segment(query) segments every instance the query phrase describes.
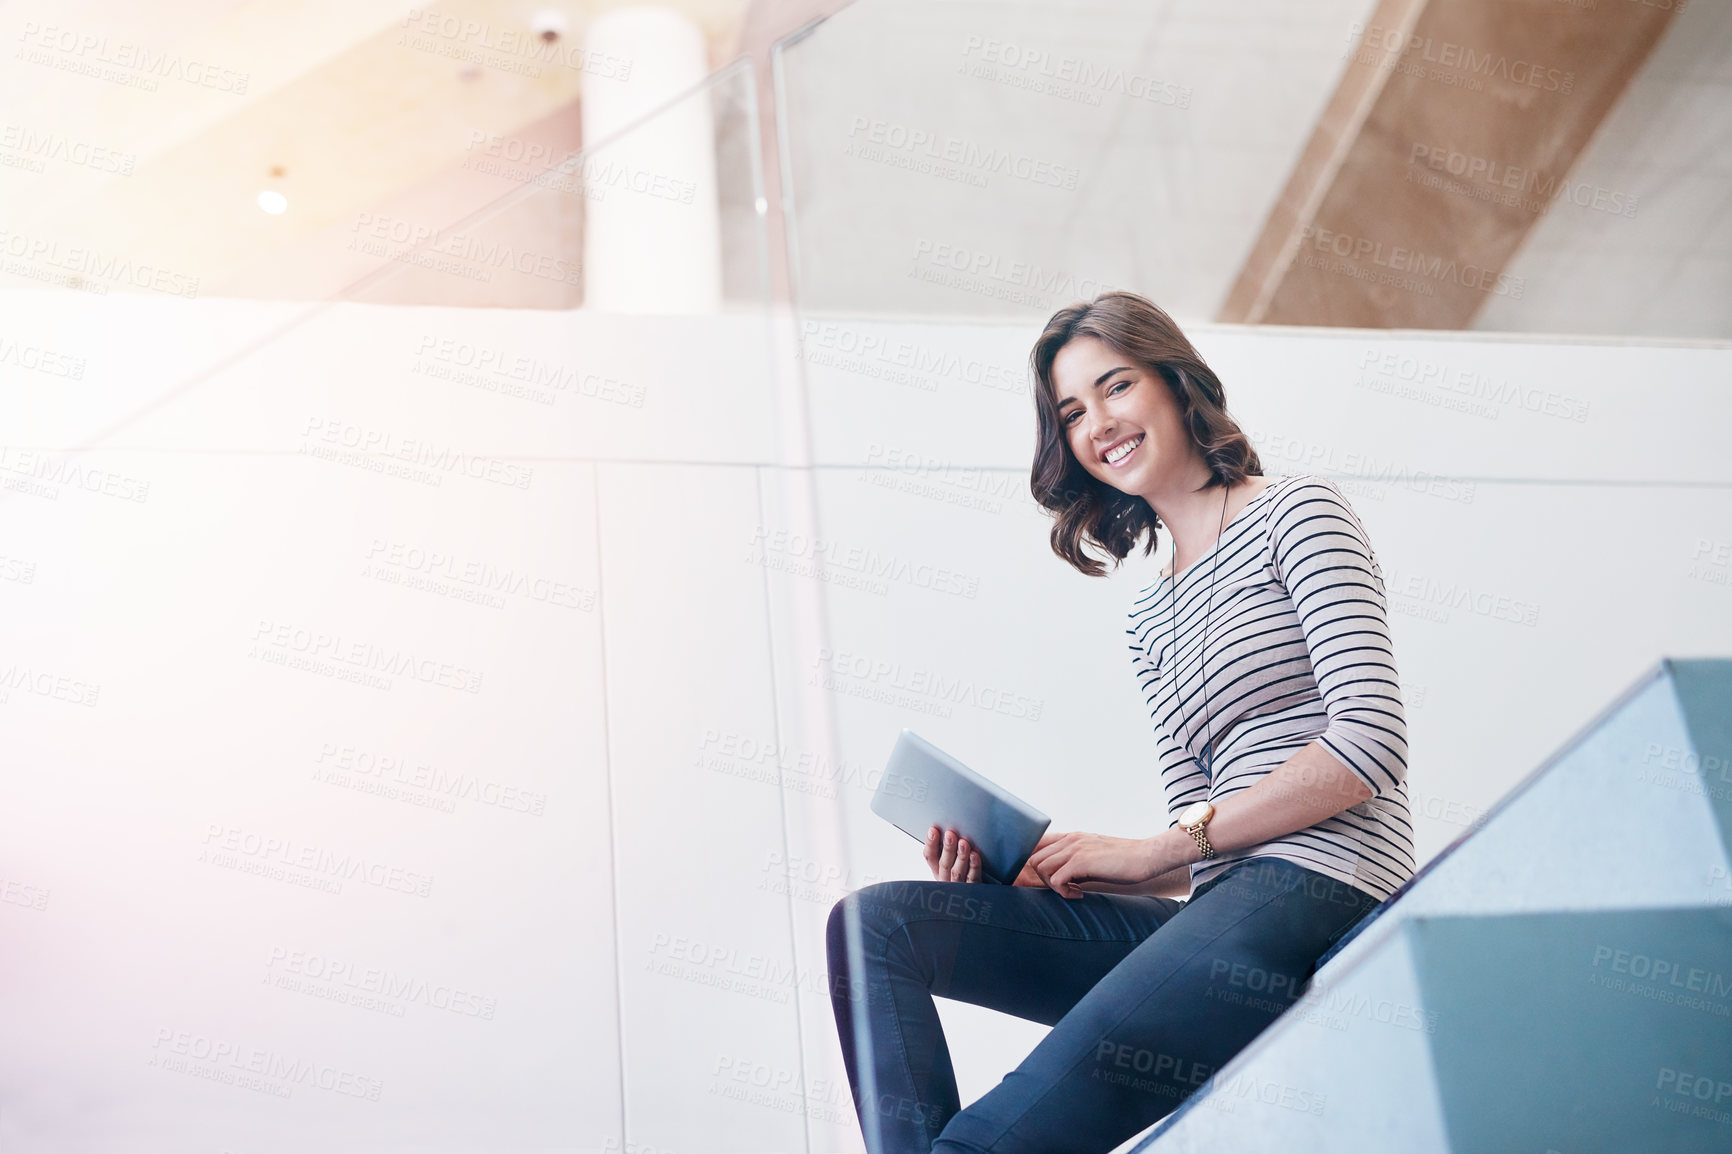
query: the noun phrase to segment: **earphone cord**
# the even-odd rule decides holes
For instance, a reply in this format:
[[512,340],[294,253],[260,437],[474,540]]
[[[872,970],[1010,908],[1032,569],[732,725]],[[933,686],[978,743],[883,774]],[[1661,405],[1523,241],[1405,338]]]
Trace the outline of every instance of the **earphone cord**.
[[[1218,570],[1221,537],[1224,532],[1226,510],[1230,486],[1224,486],[1222,511],[1215,544],[1202,630],[1199,664],[1201,674],[1206,736],[1202,766],[1205,774],[1211,774],[1213,757],[1212,717],[1209,713],[1206,664],[1207,656],[1206,646],[1209,622],[1212,611],[1212,596]],[[1177,593],[1176,539],[1173,539],[1170,585],[1172,601],[1170,625],[1175,661],[1178,654],[1177,629],[1178,604]]]

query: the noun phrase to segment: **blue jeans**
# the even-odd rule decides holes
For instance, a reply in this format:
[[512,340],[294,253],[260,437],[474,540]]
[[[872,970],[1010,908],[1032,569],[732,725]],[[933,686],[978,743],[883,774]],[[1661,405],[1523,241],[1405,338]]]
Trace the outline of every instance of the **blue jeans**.
[[[1189,900],[1093,893],[1070,900],[1048,889],[931,881],[888,882],[866,887],[835,904],[828,925],[829,988],[854,1100],[871,1154],[1106,1152],[1166,1115],[1301,995],[1321,954],[1376,906],[1376,897],[1283,859],[1252,857],[1197,888]],[[934,995],[973,1003],[1054,1027],[1028,1057],[980,1099],[962,1111]]]

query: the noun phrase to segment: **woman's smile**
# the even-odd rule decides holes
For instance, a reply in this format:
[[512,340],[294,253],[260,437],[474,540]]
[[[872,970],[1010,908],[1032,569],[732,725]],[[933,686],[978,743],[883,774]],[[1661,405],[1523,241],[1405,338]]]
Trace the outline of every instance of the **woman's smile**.
[[1145,439],[1144,434],[1140,433],[1121,438],[1109,445],[1101,455],[1102,460],[1109,468],[1121,468]]

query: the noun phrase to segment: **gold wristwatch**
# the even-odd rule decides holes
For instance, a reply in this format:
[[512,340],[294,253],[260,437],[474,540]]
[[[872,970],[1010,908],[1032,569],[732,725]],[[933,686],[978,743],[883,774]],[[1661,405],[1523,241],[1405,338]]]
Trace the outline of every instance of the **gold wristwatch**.
[[1214,815],[1215,809],[1209,801],[1199,801],[1187,807],[1177,818],[1179,826],[1193,837],[1205,861],[1215,856],[1216,852],[1208,840],[1204,828]]

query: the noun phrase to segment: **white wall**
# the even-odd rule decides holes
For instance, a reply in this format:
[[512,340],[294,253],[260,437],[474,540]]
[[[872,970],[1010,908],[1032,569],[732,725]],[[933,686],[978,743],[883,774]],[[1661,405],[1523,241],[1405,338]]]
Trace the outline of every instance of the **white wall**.
[[[1032,422],[1022,383],[1033,327],[807,320],[813,468],[798,468],[795,401],[762,317],[658,318],[348,305],[324,309],[20,292],[0,312],[0,627],[6,640],[0,799],[0,1015],[14,1044],[0,1049],[0,1148],[15,1151],[570,1150],[750,1151],[859,1149],[823,988],[821,928],[830,903],[865,880],[922,873],[914,845],[867,813],[871,785],[898,728],[908,724],[1075,827],[1130,834],[1164,826],[1148,732],[1123,647],[1123,611],[1154,557],[1105,581],[1081,578],[1052,556],[1025,489]],[[1275,472],[1345,474],[1397,596],[1396,646],[1409,694],[1421,852],[1429,857],[1658,655],[1732,651],[1726,552],[1732,529],[1722,429],[1732,353],[1725,349],[1199,328],[1194,333]],[[1358,385],[1407,372],[1403,355],[1444,375],[1480,374],[1587,419],[1542,415],[1501,400],[1476,416]],[[946,1005],[966,1097],[984,1091],[1041,1033],[1037,1027]],[[369,686],[285,665],[302,633],[448,665]],[[550,405],[449,376],[442,339],[570,374]],[[292,955],[316,956],[418,983],[373,1010],[332,1000],[342,981],[284,988]],[[470,563],[532,578],[497,604],[453,597]],[[310,457],[325,432],[375,439],[367,463]],[[400,759],[402,770],[328,780],[347,748]],[[444,553],[447,593],[411,587],[410,549]],[[920,674],[972,682],[976,704],[892,686]],[[26,347],[85,358],[79,379],[21,364]],[[456,798],[413,780],[423,765],[488,787]],[[812,516],[834,564],[823,580],[797,572],[811,554]],[[857,586],[866,550],[896,561],[883,585]],[[422,479],[375,472],[388,453],[420,454]],[[451,448],[480,455],[477,478],[428,460]],[[277,1060],[267,1091],[219,1081]],[[1498,619],[1497,597],[1536,608],[1533,625]],[[492,1017],[431,1005],[456,988]],[[314,868],[254,873],[305,851]],[[457,674],[480,672],[479,693],[437,683]],[[397,798],[352,788],[393,776]],[[340,893],[292,883],[322,874]],[[883,664],[863,677],[841,655]]]
[[[729,769],[695,769],[709,731],[777,735],[762,571],[741,562],[779,440],[763,318],[686,320],[345,305],[320,308],[17,293],[4,306],[0,526],[4,760],[0,764],[0,1016],[13,1043],[0,1049],[0,1147],[10,1151],[621,1150],[622,1101],[633,1145],[744,1150],[800,1144],[800,1117],[728,1096],[745,1039],[755,1061],[797,1073],[786,914],[770,865],[783,840],[777,791]],[[481,354],[557,376],[542,402],[504,393],[510,373],[466,368]],[[735,964],[723,944],[774,975],[739,994],[707,984]],[[318,459],[326,435],[369,443],[370,456]],[[410,673],[366,669],[372,655],[421,662]],[[399,453],[414,460],[406,476],[374,471]],[[261,1064],[264,1090],[240,1084]]]

